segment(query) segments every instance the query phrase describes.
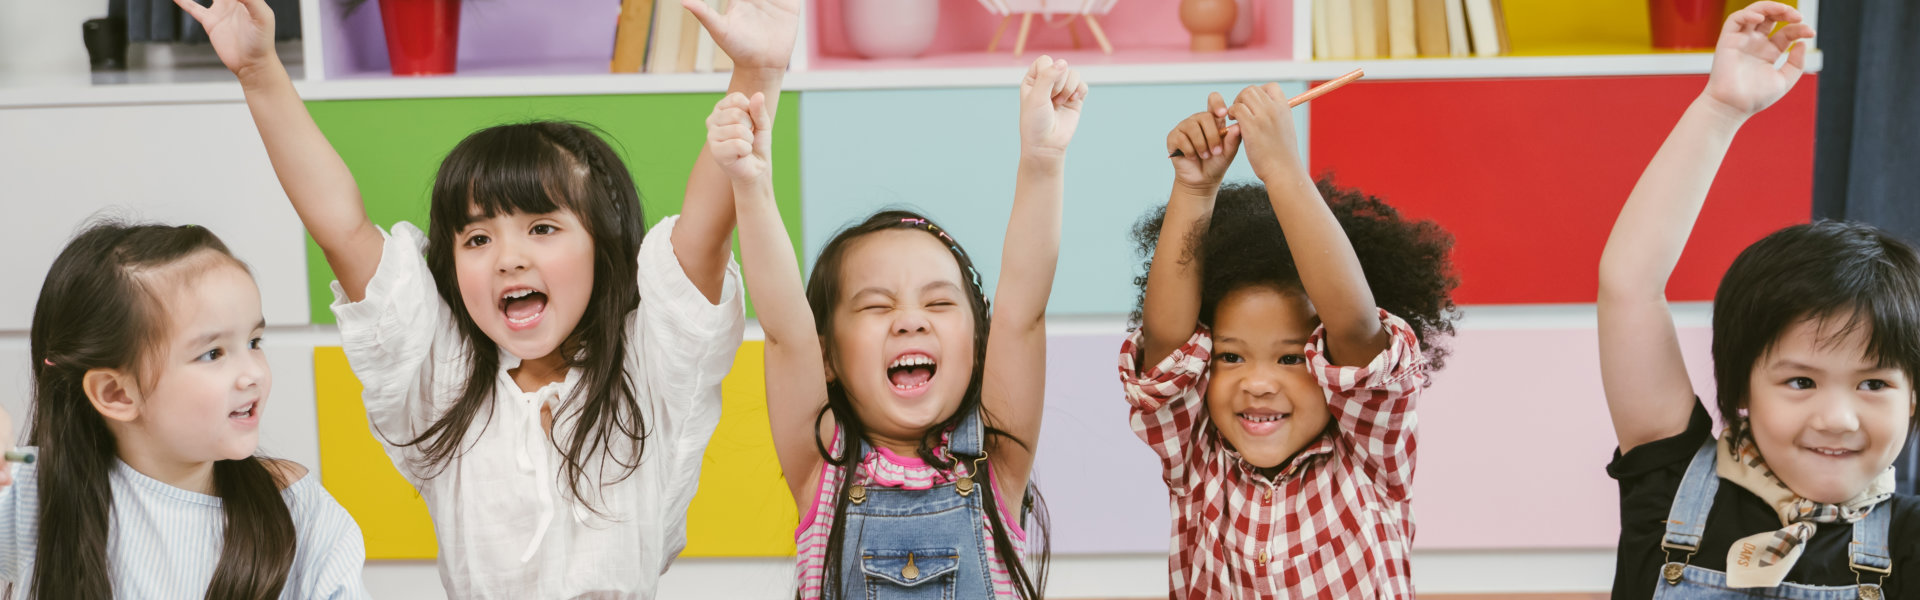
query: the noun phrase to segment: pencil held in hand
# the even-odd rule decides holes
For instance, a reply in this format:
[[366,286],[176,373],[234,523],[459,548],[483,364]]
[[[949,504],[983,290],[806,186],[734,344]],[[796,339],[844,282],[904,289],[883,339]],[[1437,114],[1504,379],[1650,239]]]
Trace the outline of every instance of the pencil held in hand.
[[[1364,75],[1363,69],[1356,69],[1338,78],[1323,83],[1314,87],[1303,93],[1288,100],[1289,107],[1296,107],[1363,77]],[[1175,149],[1168,158],[1180,157],[1184,155],[1181,150]]]

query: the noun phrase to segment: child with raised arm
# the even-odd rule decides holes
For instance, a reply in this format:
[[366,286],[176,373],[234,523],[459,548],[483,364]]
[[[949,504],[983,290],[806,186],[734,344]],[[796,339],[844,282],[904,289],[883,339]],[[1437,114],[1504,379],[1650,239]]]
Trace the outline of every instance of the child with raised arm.
[[[434,520],[442,582],[458,598],[647,598],[685,544],[685,512],[696,491],[704,449],[720,418],[720,386],[744,333],[744,315],[738,277],[729,257],[733,197],[725,176],[703,152],[693,168],[682,218],[669,217],[646,232],[638,192],[626,166],[601,136],[577,124],[545,121],[488,127],[462,140],[442,162],[433,187],[427,233],[403,222],[384,232],[368,219],[352,176],[310,118],[272,49],[272,14],[263,0],[218,0],[210,6],[176,0],[205,27],[223,62],[238,76],[271,161],[297,213],[338,277],[334,306],[347,358],[359,380],[372,429],[403,476],[418,489]],[[797,0],[734,0],[725,16],[684,0],[735,62],[732,88],[776,97],[797,29]]]
[[[1407,221],[1380,199],[1310,179],[1297,152],[1287,100],[1276,83],[1242,90],[1229,110],[1218,93],[1209,97],[1209,109],[1182,120],[1167,137],[1176,177],[1169,203],[1145,217],[1133,235],[1143,251],[1151,251],[1136,317],[1139,327],[1122,345],[1118,365],[1136,433],[1160,455],[1173,517],[1169,580],[1173,598],[1411,598],[1414,588],[1407,555],[1413,535],[1409,488],[1414,470],[1416,401],[1443,353],[1436,343],[1452,331],[1450,237],[1433,223]],[[1260,184],[1220,185],[1243,142]]]
[[995,306],[991,312],[969,255],[946,231],[917,213],[886,210],[840,232],[826,244],[804,289],[772,195],[768,114],[760,97],[729,96],[709,118],[710,149],[734,180],[745,274],[756,299],[766,339],[768,407],[775,448],[801,518],[796,534],[800,598],[1040,598],[1045,590],[1046,551],[1042,548],[1037,570],[1027,564],[1026,500],[1038,495],[1028,481],[1039,435],[1045,385],[1045,312],[1059,252],[1066,147],[1076,130],[1087,89],[1066,63],[1040,56],[1019,86],[1021,154]]
[[1920,593],[1920,502],[1893,494],[1893,463],[1914,425],[1914,376],[1920,372],[1920,253],[1900,239],[1865,224],[1825,221],[1786,227],[1750,245],[1730,264],[1713,299],[1712,350],[1717,409],[1725,425],[1716,440],[1712,419],[1687,374],[1664,292],[1717,171],[1742,123],[1786,94],[1800,76],[1812,30],[1791,6],[1759,1],[1729,16],[1717,45],[1707,87],[1689,107],[1652,160],[1623,207],[1601,260],[1598,305],[1602,380],[1620,448],[1607,470],[1621,486],[1621,531],[1613,590],[1614,599],[1653,598],[1910,598]]

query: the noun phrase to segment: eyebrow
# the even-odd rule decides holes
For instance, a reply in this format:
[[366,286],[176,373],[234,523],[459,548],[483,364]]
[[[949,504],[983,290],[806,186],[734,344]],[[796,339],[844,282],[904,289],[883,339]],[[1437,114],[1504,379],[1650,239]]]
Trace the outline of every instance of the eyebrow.
[[[876,286],[872,286],[861,289],[848,297],[855,298],[868,294],[879,294],[890,298],[896,296],[891,290]],[[921,288],[923,292],[932,290],[938,288],[946,288],[959,293],[960,287],[951,281],[941,280],[928,283]]]
[[[1306,344],[1308,340],[1300,338],[1290,338],[1281,340],[1282,344],[1297,346]],[[1227,343],[1246,343],[1245,340],[1233,337],[1218,337],[1215,341],[1222,344]]]
[[[190,346],[202,346],[211,343],[226,333],[226,332],[215,331],[206,333],[192,339]],[[262,330],[266,328],[266,323],[264,317],[249,330]]]

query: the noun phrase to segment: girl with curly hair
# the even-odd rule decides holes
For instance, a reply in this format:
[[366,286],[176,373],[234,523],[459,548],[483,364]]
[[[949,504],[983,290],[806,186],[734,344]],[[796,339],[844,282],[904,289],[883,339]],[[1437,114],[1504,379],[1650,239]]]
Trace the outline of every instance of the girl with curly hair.
[[[1136,432],[1160,457],[1173,515],[1170,586],[1174,598],[1403,598],[1413,596],[1408,559],[1413,527],[1407,507],[1415,453],[1415,403],[1446,352],[1437,342],[1453,333],[1451,236],[1430,221],[1409,221],[1379,198],[1310,178],[1297,152],[1290,111],[1277,83],[1243,89],[1229,110],[1218,93],[1209,98],[1209,110],[1183,119],[1167,137],[1176,176],[1170,201],[1144,218],[1133,234],[1147,260],[1133,334],[1123,343],[1118,364]],[[1220,185],[1243,140],[1259,183]]]

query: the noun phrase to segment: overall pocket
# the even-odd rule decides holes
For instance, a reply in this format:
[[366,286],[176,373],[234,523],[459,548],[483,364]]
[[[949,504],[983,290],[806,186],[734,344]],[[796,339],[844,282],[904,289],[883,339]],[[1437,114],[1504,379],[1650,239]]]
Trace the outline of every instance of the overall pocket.
[[925,548],[910,550],[869,550],[862,556],[861,569],[864,574],[868,598],[876,600],[908,599],[913,600],[952,600],[955,596],[959,560],[955,548]]

